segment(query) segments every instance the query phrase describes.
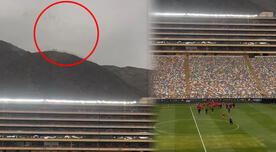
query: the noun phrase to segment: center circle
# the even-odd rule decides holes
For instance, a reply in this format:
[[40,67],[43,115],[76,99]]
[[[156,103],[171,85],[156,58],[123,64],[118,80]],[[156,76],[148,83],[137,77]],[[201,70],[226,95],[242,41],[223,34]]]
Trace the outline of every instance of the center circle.
[[[184,133],[178,132],[174,129],[177,127],[174,126],[178,126],[177,128],[180,128],[182,124],[182,126],[187,128],[188,127],[187,124],[193,124],[189,126],[192,128],[195,128],[194,120],[192,119],[179,119],[175,120],[171,120],[157,123],[155,126],[155,129],[157,133],[160,133],[166,135],[187,135]],[[214,121],[227,129],[229,129],[225,131],[236,131],[239,127],[238,123],[231,126],[229,124],[226,120],[214,119],[197,119],[197,123],[200,125],[201,123],[205,123],[205,125],[203,126],[198,126],[200,127],[204,127],[204,129],[208,129],[211,133],[219,133],[215,127],[218,127],[216,126],[215,125],[213,129],[211,124],[214,123]],[[208,124],[209,122],[210,124]],[[164,128],[166,129],[163,129]]]

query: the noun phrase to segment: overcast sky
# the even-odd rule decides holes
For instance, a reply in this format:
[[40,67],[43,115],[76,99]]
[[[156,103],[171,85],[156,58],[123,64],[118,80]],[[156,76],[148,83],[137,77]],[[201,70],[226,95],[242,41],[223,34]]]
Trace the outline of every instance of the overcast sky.
[[[148,67],[149,59],[147,51],[147,0],[74,0],[84,5],[92,11],[96,17],[99,23],[101,32],[101,39],[98,47],[94,54],[88,59],[94,62],[105,65],[129,66],[142,67]],[[38,25],[37,36],[39,45],[42,50],[57,49],[85,58],[91,49],[96,37],[95,26],[92,19],[85,10],[80,7],[73,4],[60,4],[51,8],[42,16]],[[58,0],[0,0],[0,39],[6,41],[10,42],[19,47],[32,52],[36,51],[33,41],[32,32],[35,20],[38,15],[43,9]]]

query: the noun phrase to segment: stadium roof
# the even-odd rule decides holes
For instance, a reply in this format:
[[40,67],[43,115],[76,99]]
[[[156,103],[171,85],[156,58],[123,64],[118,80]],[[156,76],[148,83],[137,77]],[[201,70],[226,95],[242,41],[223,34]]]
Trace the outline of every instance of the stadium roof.
[[195,13],[216,14],[259,14],[260,12],[267,11],[276,12],[276,1],[274,0],[235,0],[237,1],[229,0],[210,0],[206,1],[198,0],[169,0],[171,1],[165,0],[154,0],[152,4],[152,12],[160,12],[181,13]]

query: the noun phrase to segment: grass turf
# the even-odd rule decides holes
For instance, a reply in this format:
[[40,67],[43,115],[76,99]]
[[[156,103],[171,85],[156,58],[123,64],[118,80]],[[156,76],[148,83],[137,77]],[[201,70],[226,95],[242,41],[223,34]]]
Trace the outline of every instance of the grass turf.
[[[201,114],[198,114],[194,104],[158,105],[156,108],[158,115],[158,122],[155,127],[156,127],[157,138],[156,148],[162,152],[204,152],[203,146],[190,109],[191,107],[204,143],[208,152],[276,152],[276,104],[248,104],[245,103],[241,104],[237,104],[235,109],[232,110],[229,115],[226,111],[227,116],[223,119],[220,113],[226,109],[215,109],[214,113],[209,110],[207,116],[202,110]],[[233,117],[234,125],[229,125],[229,116]]]

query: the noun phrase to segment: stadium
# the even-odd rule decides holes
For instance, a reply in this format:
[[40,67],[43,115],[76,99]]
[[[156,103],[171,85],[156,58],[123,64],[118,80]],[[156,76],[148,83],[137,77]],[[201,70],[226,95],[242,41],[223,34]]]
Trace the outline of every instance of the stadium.
[[[34,2],[30,0],[26,2],[7,0],[1,0],[0,10],[1,30],[0,39],[0,70],[0,152],[120,152],[150,152],[154,151],[167,152],[275,152],[276,146],[276,31],[275,2],[270,0],[206,0],[174,0],[130,1],[126,0],[112,1],[90,1],[80,0],[80,2],[92,8],[100,21],[103,43],[98,47],[106,58],[98,57],[92,59],[74,67],[57,67],[42,58],[40,53],[30,50],[33,46],[31,38],[32,32],[28,26],[36,16],[32,13],[53,2],[46,1]],[[67,53],[52,43],[44,52],[47,56],[63,63],[70,63],[82,58],[83,41],[90,44],[91,30],[84,21],[84,16],[71,9],[63,16],[57,12],[68,10],[64,8],[48,16],[53,22],[40,28],[47,34],[44,41],[55,42],[61,39],[66,48],[77,47]],[[49,36],[54,29],[58,31],[65,29],[70,30],[58,36]],[[68,32],[81,33],[79,37],[73,34],[76,42],[72,43],[70,37],[64,34]],[[146,54],[151,56],[153,69],[148,69]],[[145,27],[149,21],[149,30]]]
[[[153,111],[153,104],[145,97],[149,97],[148,92],[148,75],[150,71],[146,56],[148,52],[147,45],[147,0],[140,1],[118,0],[112,1],[108,0],[92,1],[82,0],[64,1],[26,0],[22,1],[14,0],[0,0],[0,88],[0,152],[120,152],[146,152],[155,151],[152,145],[155,141],[154,134],[155,115]],[[129,27],[129,23],[138,25]]]
[[152,96],[156,97],[157,122],[155,126],[156,138],[158,151],[167,152],[171,151],[200,152],[272,152],[276,150],[275,105],[267,103],[275,103],[276,91],[276,67],[275,36],[276,19],[272,12],[264,12],[247,14],[229,13],[187,13],[175,10],[163,11],[166,7],[171,5],[175,8],[180,8],[179,0],[173,2],[157,1],[163,4],[159,12],[152,12],[149,37],[153,59],[154,74],[152,80]]
[[3,151],[115,151],[154,151],[151,145],[154,142],[153,135],[154,114],[152,112],[152,105],[146,102],[140,103],[133,101],[78,101],[74,100],[70,101],[29,99],[1,99],[0,118],[1,123],[0,138],[1,143],[0,150]]

